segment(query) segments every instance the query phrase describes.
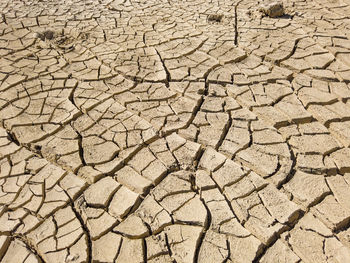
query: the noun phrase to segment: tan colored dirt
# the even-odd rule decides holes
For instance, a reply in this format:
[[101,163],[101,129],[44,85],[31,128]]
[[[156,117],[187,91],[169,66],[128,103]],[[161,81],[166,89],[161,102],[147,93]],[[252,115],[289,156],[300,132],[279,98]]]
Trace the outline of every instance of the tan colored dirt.
[[109,262],[127,263],[258,262],[282,262],[295,263],[350,262],[350,97],[350,2],[346,0],[283,1],[283,15],[274,18],[262,15],[258,7],[269,5],[270,1],[175,0],[45,0],[37,1],[1,0],[0,5],[0,174],[0,262],[13,263],[45,262],[50,263]]

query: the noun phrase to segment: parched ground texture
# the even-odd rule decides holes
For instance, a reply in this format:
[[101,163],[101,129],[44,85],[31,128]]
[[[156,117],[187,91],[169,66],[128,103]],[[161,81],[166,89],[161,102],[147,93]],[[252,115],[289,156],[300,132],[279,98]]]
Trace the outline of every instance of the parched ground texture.
[[257,11],[261,2],[249,0],[166,0],[58,0],[52,1],[0,0],[0,45],[0,262],[15,263],[44,262],[150,262],[211,262],[350,262],[350,0],[284,1],[286,16],[275,18],[266,17]]

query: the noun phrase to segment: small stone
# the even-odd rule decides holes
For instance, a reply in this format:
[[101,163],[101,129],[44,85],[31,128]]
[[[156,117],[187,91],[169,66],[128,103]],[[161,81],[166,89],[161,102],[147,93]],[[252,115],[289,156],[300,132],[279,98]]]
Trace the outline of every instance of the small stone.
[[223,15],[221,14],[209,14],[207,20],[208,18],[208,22],[215,22],[220,23],[222,21],[223,17]]
[[47,30],[43,33],[45,38],[46,39],[50,40],[54,38],[54,32],[50,30]]
[[273,2],[267,5],[262,5],[259,10],[259,11],[272,18],[279,17],[284,15],[284,11],[283,4],[279,2]]

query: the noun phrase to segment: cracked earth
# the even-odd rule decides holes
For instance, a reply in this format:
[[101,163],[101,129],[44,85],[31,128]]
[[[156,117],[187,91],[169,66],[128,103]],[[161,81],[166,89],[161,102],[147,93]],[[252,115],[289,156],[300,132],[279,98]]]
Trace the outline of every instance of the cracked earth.
[[53,1],[1,0],[0,5],[0,143],[0,261],[10,263],[147,262],[151,263],[174,262],[180,263],[201,262],[340,262],[350,262],[350,0],[284,1],[284,16],[272,18],[259,12],[259,6],[269,2],[246,0],[196,0],[186,1],[164,0],[71,0]]

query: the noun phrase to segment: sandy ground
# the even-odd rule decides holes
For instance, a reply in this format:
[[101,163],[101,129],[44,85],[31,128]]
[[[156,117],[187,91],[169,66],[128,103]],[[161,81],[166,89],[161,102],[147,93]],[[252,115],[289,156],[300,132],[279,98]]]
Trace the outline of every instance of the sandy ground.
[[350,17],[350,0],[284,1],[284,16],[268,17],[258,10],[267,2],[247,0],[178,1],[170,0],[66,0],[0,0],[0,39],[0,261],[8,263],[115,262],[123,263],[260,262],[284,262],[293,263],[350,262]]

